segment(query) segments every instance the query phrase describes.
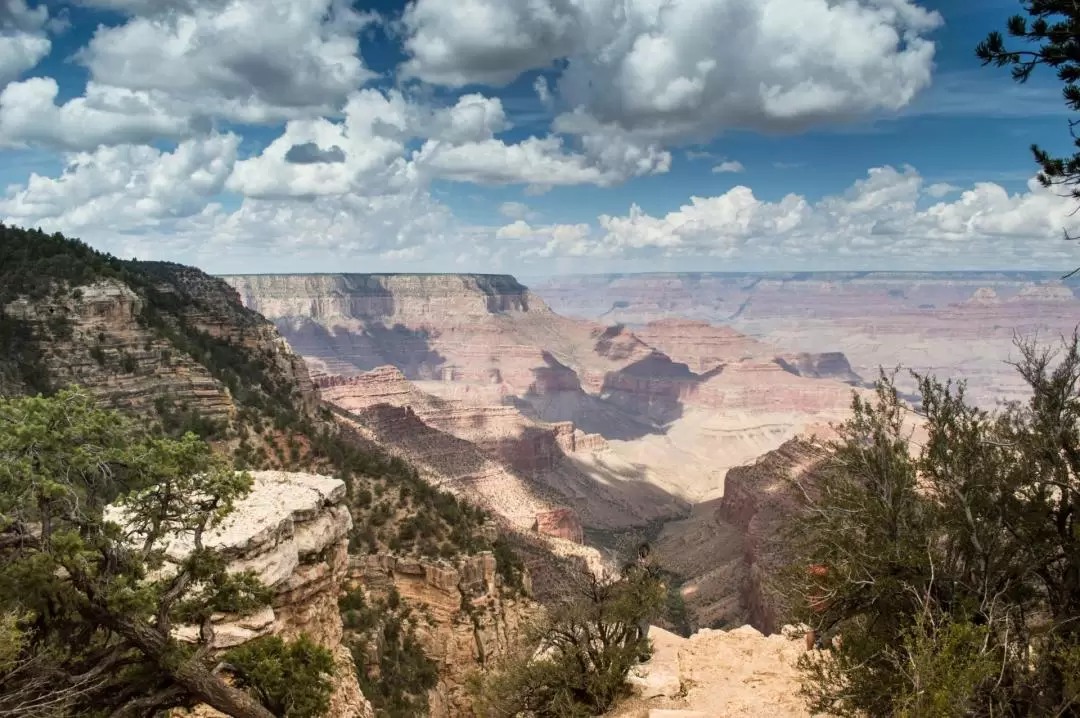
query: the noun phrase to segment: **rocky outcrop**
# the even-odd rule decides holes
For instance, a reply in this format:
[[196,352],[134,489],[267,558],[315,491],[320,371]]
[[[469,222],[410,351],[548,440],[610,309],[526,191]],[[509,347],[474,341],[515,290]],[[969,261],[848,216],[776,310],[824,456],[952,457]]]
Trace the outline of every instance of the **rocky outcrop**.
[[[240,645],[259,637],[272,634],[291,639],[303,633],[333,652],[335,660],[334,688],[329,718],[373,716],[371,708],[360,692],[351,656],[342,643],[342,625],[337,601],[349,573],[348,534],[353,522],[344,503],[346,488],[343,481],[314,474],[263,471],[253,472],[254,483],[251,493],[239,502],[223,523],[204,536],[204,545],[227,557],[229,572],[253,571],[274,594],[271,605],[250,616],[219,615],[215,617],[213,646],[221,650]],[[187,557],[194,548],[190,534],[180,534],[166,546],[166,567]],[[177,626],[173,633],[182,641],[198,641],[199,629],[194,626]],[[123,523],[123,512],[110,507],[109,517]],[[219,715],[205,707],[202,715]]]
[[[530,600],[503,590],[494,557],[489,551],[461,557],[454,562],[407,558],[384,554],[356,557],[351,562],[350,575],[354,585],[361,585],[369,595],[386,595],[393,587],[405,602],[428,618],[416,624],[417,637],[426,655],[439,665],[440,683],[429,693],[430,715],[436,718],[469,715],[470,699],[466,686],[471,676],[509,653],[520,639],[525,624],[540,608]],[[524,578],[526,594],[531,590],[527,573]]]
[[777,598],[771,594],[768,578],[786,561],[784,528],[798,506],[791,479],[810,480],[828,455],[821,443],[797,437],[765,454],[756,462],[729,470],[723,497],[697,505],[688,519],[666,525],[656,548],[663,564],[685,580],[682,590],[687,605],[700,625],[730,626],[748,623],[767,634],[777,630]]
[[658,349],[676,361],[686,363],[695,373],[704,374],[728,363],[767,356],[773,351],[770,347],[727,326],[692,320],[671,318],[653,321],[635,330],[635,334],[648,344]]
[[709,718],[721,716],[728,718],[759,718],[764,715],[779,718],[807,718],[811,715],[799,693],[802,678],[796,664],[799,656],[805,650],[800,632],[794,629],[766,637],[749,625],[726,631],[704,629],[685,639],[655,627],[649,632],[655,650],[649,661],[633,669],[629,680],[637,695],[606,715],[612,718]]
[[[3,307],[3,314],[27,324],[35,337],[43,367],[54,387],[76,382],[94,392],[105,406],[138,413],[150,413],[158,402],[182,407],[205,419],[227,421],[234,418],[239,404],[226,385],[226,372],[237,373],[241,361],[251,362],[239,383],[253,382],[256,391],[272,392],[302,413],[312,414],[318,401],[304,363],[269,321],[243,307],[236,292],[225,283],[195,269],[179,265],[146,263],[131,265],[142,284],[106,278],[40,299],[18,298]],[[215,356],[223,344],[236,350],[227,361]]]
[[804,352],[792,354],[785,354],[777,356],[776,361],[785,370],[802,377],[824,379],[835,379],[848,384],[860,385],[864,382],[852,369],[847,357],[841,352],[827,352],[811,353]]
[[[30,324],[41,341],[41,355],[51,380],[57,386],[76,383],[88,388],[100,397],[104,406],[149,411],[155,398],[161,396],[195,409],[204,417],[219,420],[229,420],[235,408],[227,389],[202,365],[189,355],[176,350],[169,341],[147,327],[140,320],[146,300],[126,285],[114,280],[103,280],[76,289],[75,293],[59,298],[14,301],[4,308],[7,315]],[[49,321],[56,316],[67,317],[70,330],[59,336],[49,331]]]
[[534,530],[541,535],[550,536],[580,544],[584,542],[584,530],[577,514],[571,508],[563,508],[537,514],[534,526]]

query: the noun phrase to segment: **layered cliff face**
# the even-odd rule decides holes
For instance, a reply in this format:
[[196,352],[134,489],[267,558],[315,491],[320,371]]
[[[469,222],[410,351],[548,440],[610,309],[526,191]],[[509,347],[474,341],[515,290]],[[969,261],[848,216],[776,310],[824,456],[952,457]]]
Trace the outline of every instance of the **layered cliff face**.
[[215,422],[231,423],[242,406],[252,406],[259,414],[271,406],[285,407],[302,415],[312,415],[318,401],[304,362],[269,322],[244,307],[230,286],[197,270],[177,265],[150,263],[122,263],[123,274],[104,274],[90,281],[53,280],[50,291],[33,296],[17,294],[0,307],[5,321],[19,326],[25,334],[21,344],[38,358],[36,387],[9,375],[6,381],[0,378],[0,393],[18,393],[77,383],[97,394],[103,405],[134,413],[155,415],[171,409]]
[[382,554],[353,558],[349,574],[355,585],[362,586],[366,596],[384,598],[394,591],[424,618],[415,623],[416,634],[425,654],[439,665],[439,682],[428,694],[431,717],[442,718],[471,714],[468,683],[472,676],[507,655],[521,638],[525,623],[537,615],[538,605],[526,597],[531,585],[526,574],[523,594],[503,584],[494,557],[489,551],[452,562],[427,559],[408,559]]
[[[514,279],[465,276],[287,275],[226,277],[250,305],[272,318],[317,374],[351,377],[376,368],[374,362],[393,365],[418,389],[452,403],[435,408],[414,398],[384,397],[388,405],[409,406],[430,427],[477,445],[485,456],[553,488],[555,498],[579,510],[587,527],[592,494],[614,495],[628,517],[664,516],[651,508],[720,496],[727,467],[748,461],[806,429],[845,414],[851,398],[842,354],[796,356],[781,365],[774,349],[726,329],[697,322],[663,321],[644,328],[642,336],[623,327],[569,319],[553,312]],[[393,436],[392,424],[409,418],[400,413],[378,421],[384,439]],[[538,431],[507,407],[534,422],[556,428],[554,447],[548,427]],[[482,482],[494,487],[500,479],[487,468]],[[461,455],[464,449],[447,444],[439,450]],[[330,388],[339,403],[348,386]],[[376,402],[368,402],[366,411],[377,413]]]
[[[831,272],[754,275],[693,273],[556,277],[532,285],[533,292],[544,298],[556,312],[626,324],[634,328],[673,316],[730,326],[776,348],[777,353],[844,351],[856,375],[872,381],[882,366],[889,370],[897,365],[940,376],[967,379],[969,397],[990,407],[1002,399],[1023,399],[1026,389],[1007,361],[1015,359],[1014,336],[1056,337],[1070,334],[1080,313],[1076,279],[1063,283],[1057,274],[1041,272]],[[905,373],[900,374],[901,389],[913,388]]]
[[768,578],[787,561],[783,539],[785,525],[798,506],[791,480],[810,481],[829,456],[820,438],[813,441],[802,437],[790,440],[753,463],[731,469],[728,473],[724,497],[697,505],[689,519],[666,525],[658,543],[658,553],[663,564],[685,580],[682,591],[686,602],[700,625],[732,626],[748,623],[765,633],[778,631],[776,610],[777,600],[769,593]]
[[[619,529],[681,514],[686,509],[679,501],[661,496],[645,482],[628,481],[623,485],[606,485],[595,481],[595,467],[618,466],[619,458],[609,455],[605,439],[576,430],[570,422],[552,423],[533,421],[513,406],[479,405],[430,395],[420,389],[395,368],[383,367],[356,377],[320,380],[324,398],[347,413],[346,419],[365,435],[418,467],[429,480],[487,508],[517,531],[545,530],[547,524],[536,519],[557,510],[570,511],[587,524],[608,529]],[[564,539],[562,530],[551,535]]]
[[[274,594],[271,605],[250,616],[216,615],[212,645],[222,651],[266,635],[278,635],[291,640],[304,633],[331,651],[335,660],[334,686],[328,718],[353,718],[375,715],[359,689],[352,657],[342,643],[342,624],[337,600],[349,576],[348,535],[352,522],[345,501],[346,487],[343,481],[315,474],[262,471],[253,473],[254,483],[251,493],[239,502],[223,523],[204,537],[204,545],[228,558],[230,572],[253,571]],[[172,540],[166,550],[166,572],[170,562],[179,562],[194,549],[191,537],[185,533]],[[173,633],[180,641],[198,641],[198,626],[176,626]],[[110,510],[109,516],[123,523],[123,511]],[[199,709],[198,715],[221,715],[205,706]]]

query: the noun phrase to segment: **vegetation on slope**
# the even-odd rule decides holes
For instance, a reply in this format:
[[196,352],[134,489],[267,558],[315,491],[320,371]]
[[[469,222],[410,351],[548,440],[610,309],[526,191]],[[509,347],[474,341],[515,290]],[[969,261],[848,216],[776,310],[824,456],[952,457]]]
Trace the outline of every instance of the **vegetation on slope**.
[[855,399],[853,413],[834,445],[835,456],[813,485],[799,486],[805,508],[792,533],[804,537],[787,589],[797,616],[834,644],[831,653],[807,653],[801,663],[809,680],[807,693],[812,709],[841,715],[960,716],[1080,716],[1080,343],[1075,335],[1058,356],[1023,343],[1018,370],[1032,390],[1030,401],[990,413],[966,402],[963,387],[919,376],[924,442],[912,441],[908,411],[888,376],[880,382],[876,403]]
[[511,718],[517,716],[540,718],[580,718],[604,714],[628,694],[627,678],[632,667],[649,651],[648,640],[640,636],[637,627],[641,620],[652,620],[662,608],[666,597],[665,589],[655,570],[631,570],[621,577],[602,577],[585,570],[576,573],[563,599],[552,606],[546,616],[529,631],[530,637],[519,651],[478,681],[475,688],[479,713],[487,718]]
[[[124,261],[95,251],[77,240],[0,225],[0,395],[25,392],[52,395],[59,389],[41,356],[70,334],[73,319],[62,315],[45,326],[23,320],[5,308],[19,300],[42,306],[78,305],[83,289],[103,279],[122,283],[143,299],[139,327],[167,344],[160,360],[164,363],[187,356],[227,387],[237,410],[231,421],[210,420],[196,408],[174,402],[172,397],[160,394],[151,401],[148,431],[155,440],[178,439],[192,432],[211,444],[219,454],[230,456],[237,468],[314,471],[336,475],[347,482],[355,529],[350,542],[355,553],[390,552],[455,562],[460,556],[491,548],[488,514],[424,482],[406,462],[390,456],[337,421],[329,407],[314,411],[302,400],[298,379],[242,340],[272,328],[262,317],[244,308],[233,290],[219,280],[182,265]],[[361,681],[367,689],[391,706],[402,691],[391,674],[375,671]],[[374,631],[407,634],[402,627],[402,617],[389,612]],[[244,655],[254,663],[250,675],[272,675],[264,663],[265,646]],[[511,563],[499,569],[509,585],[521,585],[521,565]],[[270,687],[259,692],[268,701],[294,700]],[[215,337],[203,329],[207,320],[226,331]],[[5,637],[22,634],[0,631],[0,651],[7,645]],[[417,648],[414,639],[401,644],[406,654]],[[6,626],[13,615],[0,611],[0,627]],[[391,644],[375,643],[381,650]]]
[[378,598],[369,603],[360,588],[355,588],[339,600],[349,648],[352,653],[361,690],[381,716],[389,718],[410,718],[428,715],[428,692],[438,681],[437,664],[425,655],[416,636],[417,621],[422,619],[402,599],[393,587],[385,598]]
[[[226,682],[209,650],[213,640],[213,613],[251,611],[269,602],[269,593],[252,573],[227,574],[224,558],[202,546],[202,536],[230,513],[236,501],[251,491],[251,476],[237,472],[192,433],[177,441],[147,433],[114,412],[98,409],[87,393],[63,390],[53,397],[0,399],[0,617],[0,715],[45,716],[147,715],[167,708],[205,703],[237,718],[270,718],[274,715],[315,716],[325,707],[330,684],[323,670],[291,676],[290,699],[282,702],[280,686],[268,684],[266,671],[241,670],[243,691]],[[290,645],[280,641],[259,646],[262,664],[293,665],[297,649],[321,666],[331,660],[328,652],[309,643]],[[171,571],[153,575],[163,567],[167,545],[175,535],[189,535],[195,549]],[[183,644],[172,636],[172,627],[181,623],[202,626],[196,644]],[[105,518],[104,507],[111,502],[122,507],[130,534]],[[251,668],[255,662],[240,655],[237,664]]]

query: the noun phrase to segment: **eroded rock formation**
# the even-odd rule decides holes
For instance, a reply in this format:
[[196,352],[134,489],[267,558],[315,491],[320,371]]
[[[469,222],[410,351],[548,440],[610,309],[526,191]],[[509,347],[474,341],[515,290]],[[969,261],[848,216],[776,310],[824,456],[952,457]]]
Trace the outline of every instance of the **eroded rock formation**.
[[[315,474],[261,471],[252,473],[255,482],[250,494],[238,502],[233,513],[218,527],[205,535],[203,544],[222,553],[229,561],[228,570],[235,572],[251,570],[275,593],[271,605],[250,616],[218,615],[214,622],[214,648],[226,649],[272,633],[290,639],[304,633],[333,652],[335,663],[334,687],[329,718],[348,718],[373,716],[371,707],[360,692],[351,655],[342,644],[342,625],[337,601],[349,571],[347,536],[353,522],[344,503],[346,488],[343,481]],[[185,533],[171,540],[166,550],[167,562],[179,562],[193,550],[192,537]],[[181,641],[197,641],[200,629],[194,626],[176,626],[173,633]],[[109,516],[123,523],[123,512],[110,508]],[[200,715],[221,715],[203,706]]]
[[682,590],[686,602],[700,625],[732,626],[747,623],[768,634],[778,630],[775,597],[771,595],[767,580],[786,560],[783,529],[797,509],[797,501],[790,480],[810,481],[828,454],[820,442],[797,437],[762,456],[757,462],[729,470],[724,497],[697,505],[689,519],[667,525],[658,544],[658,553],[663,564],[686,580]]
[[[152,298],[115,279],[102,279],[59,296],[35,299],[19,298],[2,308],[9,317],[26,322],[32,329],[43,367],[55,387],[75,382],[94,392],[105,406],[142,413],[153,412],[157,401],[183,407],[205,419],[224,421],[234,417],[238,405],[227,387],[213,372],[198,344],[202,335],[235,346],[260,363],[266,379],[302,412],[311,412],[318,402],[305,365],[271,323],[243,307],[236,292],[223,282],[186,266],[170,265],[153,271],[159,276],[158,295]],[[0,386],[0,393],[12,393],[20,388]]]
[[426,618],[416,623],[417,637],[427,656],[439,665],[439,682],[429,694],[430,715],[436,718],[469,715],[471,702],[467,687],[470,677],[509,653],[520,638],[525,622],[536,615],[539,606],[526,597],[530,589],[528,574],[524,577],[526,595],[518,595],[502,585],[494,557],[490,552],[460,557],[454,562],[425,559],[409,559],[383,554],[356,557],[351,561],[350,575],[354,585],[360,585],[368,596],[385,596],[393,588],[401,598]]

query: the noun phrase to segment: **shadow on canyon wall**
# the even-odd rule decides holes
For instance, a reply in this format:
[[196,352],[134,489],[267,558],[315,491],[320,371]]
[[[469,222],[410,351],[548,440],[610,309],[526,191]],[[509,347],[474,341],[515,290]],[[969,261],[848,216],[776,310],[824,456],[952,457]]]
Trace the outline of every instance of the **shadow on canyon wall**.
[[446,359],[431,347],[432,334],[427,330],[413,330],[399,323],[389,326],[379,322],[367,322],[362,332],[353,332],[343,327],[335,327],[332,332],[320,323],[310,319],[284,318],[275,322],[279,330],[297,353],[322,360],[339,374],[364,372],[389,364],[397,367],[410,379],[430,379],[440,377],[442,366],[446,364]]

